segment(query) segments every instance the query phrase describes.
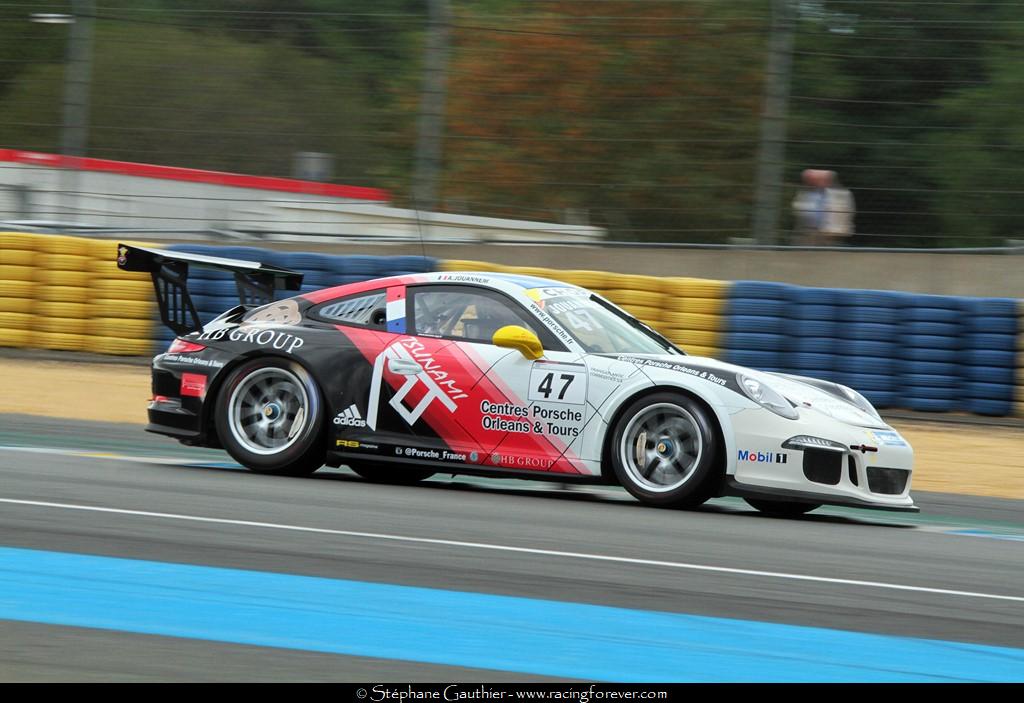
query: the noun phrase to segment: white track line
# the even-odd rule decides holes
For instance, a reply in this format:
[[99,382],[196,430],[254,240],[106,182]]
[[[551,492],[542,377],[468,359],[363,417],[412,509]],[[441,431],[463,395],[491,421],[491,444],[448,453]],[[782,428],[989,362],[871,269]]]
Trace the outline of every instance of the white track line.
[[118,452],[108,452],[101,450],[69,449],[12,445],[0,445],[0,451],[23,452],[27,453],[42,454],[122,461],[129,461],[173,465],[184,465],[217,461],[225,461],[203,457],[192,460],[181,458],[150,456],[136,456],[128,455]]
[[167,513],[16,499],[0,498],[0,503],[17,505],[206,523],[272,529],[397,542],[424,544],[536,555],[643,566],[653,566],[677,569],[831,584],[848,585],[881,589],[1024,603],[1024,597],[859,580],[716,566],[701,564],[644,559],[483,543],[333,529]]

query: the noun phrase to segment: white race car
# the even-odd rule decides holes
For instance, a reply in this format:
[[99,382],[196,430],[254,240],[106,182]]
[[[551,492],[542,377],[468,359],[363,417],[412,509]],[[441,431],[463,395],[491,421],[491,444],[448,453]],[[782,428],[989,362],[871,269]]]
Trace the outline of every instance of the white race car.
[[439,473],[620,484],[644,504],[693,507],[714,496],[737,495],[764,512],[798,515],[823,504],[915,511],[909,492],[913,449],[856,390],[825,381],[758,371],[687,354],[646,325],[595,293],[559,281],[493,273],[430,273],[379,279],[314,291],[261,306],[239,305],[203,327],[188,315],[187,269],[190,264],[230,271],[251,290],[270,290],[275,279],[297,289],[296,273],[245,262],[121,246],[121,268],[152,272],[158,288],[176,285],[177,295],[160,296],[163,317],[180,335],[168,351],[154,358],[149,430],[173,436],[188,444],[225,448],[238,462],[257,472],[299,475],[325,465],[346,465],[373,481],[412,482]]

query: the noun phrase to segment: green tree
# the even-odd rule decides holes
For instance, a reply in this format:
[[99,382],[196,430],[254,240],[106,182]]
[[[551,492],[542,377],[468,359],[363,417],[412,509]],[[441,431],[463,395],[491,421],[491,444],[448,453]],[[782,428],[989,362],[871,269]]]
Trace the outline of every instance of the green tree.
[[474,211],[537,219],[561,219],[564,209],[589,210],[592,223],[609,227],[616,238],[662,241],[714,241],[748,232],[764,41],[764,2],[723,3],[599,3],[552,2],[541,5],[507,2],[504,17],[463,15],[457,30],[446,147],[445,197]]
[[5,97],[20,75],[26,70],[38,63],[56,62],[62,59],[66,38],[66,29],[56,25],[46,25],[30,21],[30,15],[35,12],[61,13],[62,8],[41,2],[33,4],[25,3],[0,5],[0,105],[6,105]]
[[[965,86],[987,81],[986,48],[1004,32],[997,20],[1006,3],[865,3],[831,2],[800,2],[790,115],[787,180],[795,187],[803,167],[828,168],[837,171],[856,196],[858,243],[866,245],[926,246],[973,241],[972,229],[941,214],[950,204],[937,171],[955,170],[979,157],[970,147],[973,126],[962,122],[956,129],[966,129],[951,140],[940,136],[948,111],[942,106]],[[948,147],[936,152],[939,143]]]
[[938,102],[936,119],[944,127],[928,135],[932,168],[939,191],[935,205],[946,244],[968,246],[1001,246],[1009,239],[1024,239],[1024,214],[1019,209],[1024,171],[1021,160],[1024,155],[1024,125],[1020,112],[1024,98],[1024,18],[1019,11],[1005,6],[998,15],[1002,19],[992,29],[992,39],[984,46],[982,78],[959,88]]
[[[246,43],[217,34],[153,25],[140,35],[134,25],[103,20],[97,23],[89,143],[90,156],[194,167],[288,175],[293,151],[323,151],[336,155],[338,178],[355,183],[374,183],[383,173],[378,133],[362,90],[344,68],[326,59],[315,58],[278,41]],[[22,73],[8,93],[0,130],[0,144],[20,148],[54,151],[58,148],[63,65],[38,63]]]

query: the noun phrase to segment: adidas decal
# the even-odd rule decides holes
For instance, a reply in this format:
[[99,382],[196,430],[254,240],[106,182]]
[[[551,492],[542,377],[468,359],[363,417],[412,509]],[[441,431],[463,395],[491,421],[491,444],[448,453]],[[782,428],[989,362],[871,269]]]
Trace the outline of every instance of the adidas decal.
[[335,416],[333,423],[336,425],[342,425],[356,427],[366,427],[366,422],[362,417],[356,405],[352,404],[347,409]]

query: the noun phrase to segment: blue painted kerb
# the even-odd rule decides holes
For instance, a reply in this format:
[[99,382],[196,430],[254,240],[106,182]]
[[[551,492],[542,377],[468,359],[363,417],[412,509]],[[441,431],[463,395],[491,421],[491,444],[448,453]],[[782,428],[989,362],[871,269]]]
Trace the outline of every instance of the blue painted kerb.
[[0,547],[0,618],[6,619],[303,650],[595,680],[630,681],[825,681],[829,682],[1024,681],[1024,650],[1019,649],[858,633],[797,626],[314,577]]

